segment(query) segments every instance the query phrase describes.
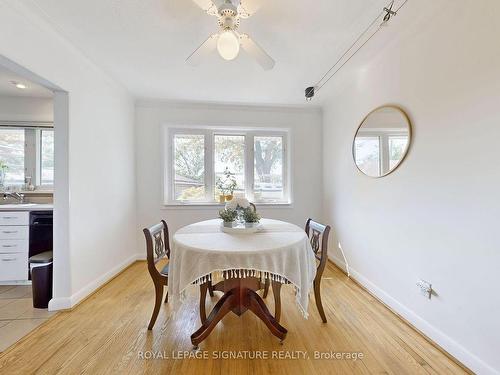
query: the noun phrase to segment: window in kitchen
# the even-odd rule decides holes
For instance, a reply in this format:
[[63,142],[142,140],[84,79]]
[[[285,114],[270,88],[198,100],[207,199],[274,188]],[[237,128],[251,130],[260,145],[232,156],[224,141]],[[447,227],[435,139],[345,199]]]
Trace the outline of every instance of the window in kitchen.
[[25,133],[24,129],[10,128],[0,128],[0,184],[5,186],[12,185],[20,185],[24,183],[25,177]]
[[220,202],[221,198],[228,195],[245,196],[256,203],[285,204],[290,202],[288,183],[287,155],[286,150],[288,132],[256,131],[243,131],[238,128],[210,129],[201,129],[167,128],[167,134],[165,180],[165,204],[207,204]]
[[48,130],[44,129],[40,131],[40,170],[39,174],[40,178],[40,185],[53,185],[54,179],[54,130]]
[[54,173],[54,132],[52,128],[0,126],[0,189],[21,188],[30,180],[32,185],[49,189],[53,187]]

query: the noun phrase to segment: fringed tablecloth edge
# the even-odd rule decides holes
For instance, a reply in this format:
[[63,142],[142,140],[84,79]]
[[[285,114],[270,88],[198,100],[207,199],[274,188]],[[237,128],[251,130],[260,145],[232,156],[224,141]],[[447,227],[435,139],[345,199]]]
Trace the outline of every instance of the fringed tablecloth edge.
[[[181,290],[179,294],[178,299],[181,303],[184,303],[186,298],[186,289],[192,285],[200,285],[209,281],[212,281],[212,273],[219,273],[222,278],[235,278],[258,277],[262,277],[265,279],[270,279],[273,281],[277,281],[283,284],[287,282],[293,285],[296,291],[295,302],[304,319],[308,319],[309,315],[307,311],[302,305],[300,301],[301,293],[301,288],[293,282],[283,275],[274,272],[249,268],[240,269],[230,268],[225,269],[216,269],[192,281]],[[177,298],[177,296],[172,296],[174,302]]]

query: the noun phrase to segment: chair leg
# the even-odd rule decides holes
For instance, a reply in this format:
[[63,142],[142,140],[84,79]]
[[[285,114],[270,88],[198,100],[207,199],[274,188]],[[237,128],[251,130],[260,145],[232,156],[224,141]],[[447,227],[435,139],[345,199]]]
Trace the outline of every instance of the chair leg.
[[204,283],[200,285],[200,299],[199,303],[200,317],[201,323],[204,324],[207,319],[206,314],[206,296],[208,287],[208,283]]
[[148,330],[152,330],[153,327],[155,323],[162,303],[163,295],[163,285],[159,284],[155,284],[155,291],[156,293],[155,304],[152,316],[150,322],[148,326]]
[[166,296],[164,302],[164,303],[168,303],[168,292],[167,290]]
[[270,280],[268,277],[265,281],[263,297],[261,298],[266,298],[268,294],[270,285]]
[[280,293],[281,287],[281,283],[274,281],[272,283],[272,287],[275,304],[275,319],[279,324],[281,313],[281,298]]
[[214,291],[212,283],[212,281],[208,281],[208,290],[210,297],[214,297]]
[[321,278],[317,279],[315,279],[313,284],[314,286],[314,290],[316,305],[323,322],[323,323],[327,323],[326,315],[325,314],[321,300],[320,285]]

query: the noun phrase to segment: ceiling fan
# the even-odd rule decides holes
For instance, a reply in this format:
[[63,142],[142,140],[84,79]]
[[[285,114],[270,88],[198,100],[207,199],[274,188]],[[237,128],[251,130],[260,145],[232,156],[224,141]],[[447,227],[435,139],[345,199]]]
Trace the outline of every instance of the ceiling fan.
[[226,60],[232,60],[237,57],[241,48],[251,56],[266,70],[272,69],[276,62],[256,43],[251,38],[248,34],[237,32],[241,19],[245,19],[253,15],[247,9],[248,2],[253,0],[192,0],[209,15],[217,17],[218,21],[219,31],[209,36],[186,60],[187,64],[197,66],[203,58],[211,52],[216,49],[221,57]]

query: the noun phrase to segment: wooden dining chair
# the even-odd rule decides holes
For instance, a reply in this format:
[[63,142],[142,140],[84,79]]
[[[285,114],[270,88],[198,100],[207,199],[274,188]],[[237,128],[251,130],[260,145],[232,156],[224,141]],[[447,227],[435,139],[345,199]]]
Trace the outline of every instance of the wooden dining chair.
[[[154,283],[156,296],[154,309],[147,329],[151,331],[155,323],[162,303],[164,287],[168,285],[169,262],[159,271],[156,265],[161,259],[169,259],[170,255],[168,224],[162,219],[161,222],[148,228],[144,228],[143,232],[145,236],[146,242],[147,262],[148,270]],[[168,291],[164,302],[168,302]]]
[[[148,330],[152,330],[160,310],[163,297],[164,286],[168,286],[169,265],[171,264],[168,263],[159,271],[156,265],[161,259],[169,259],[170,257],[169,232],[167,223],[162,219],[161,222],[148,228],[144,228],[143,230],[146,240],[147,263],[149,272],[153,281],[155,288],[155,306],[148,326]],[[209,294],[212,298],[214,295],[213,287],[211,282],[208,282],[208,288]],[[168,303],[168,290],[164,302]]]
[[[306,223],[305,231],[309,240],[317,262],[317,269],[315,278],[313,283],[316,305],[323,322],[326,323],[327,321],[321,299],[321,293],[320,288],[321,280],[327,261],[328,243],[328,239],[331,228],[329,225],[324,225],[309,218]],[[279,323],[281,312],[281,299],[280,294],[281,284],[274,282],[272,284],[275,303],[275,318]],[[267,296],[270,282],[266,280],[263,297]]]

